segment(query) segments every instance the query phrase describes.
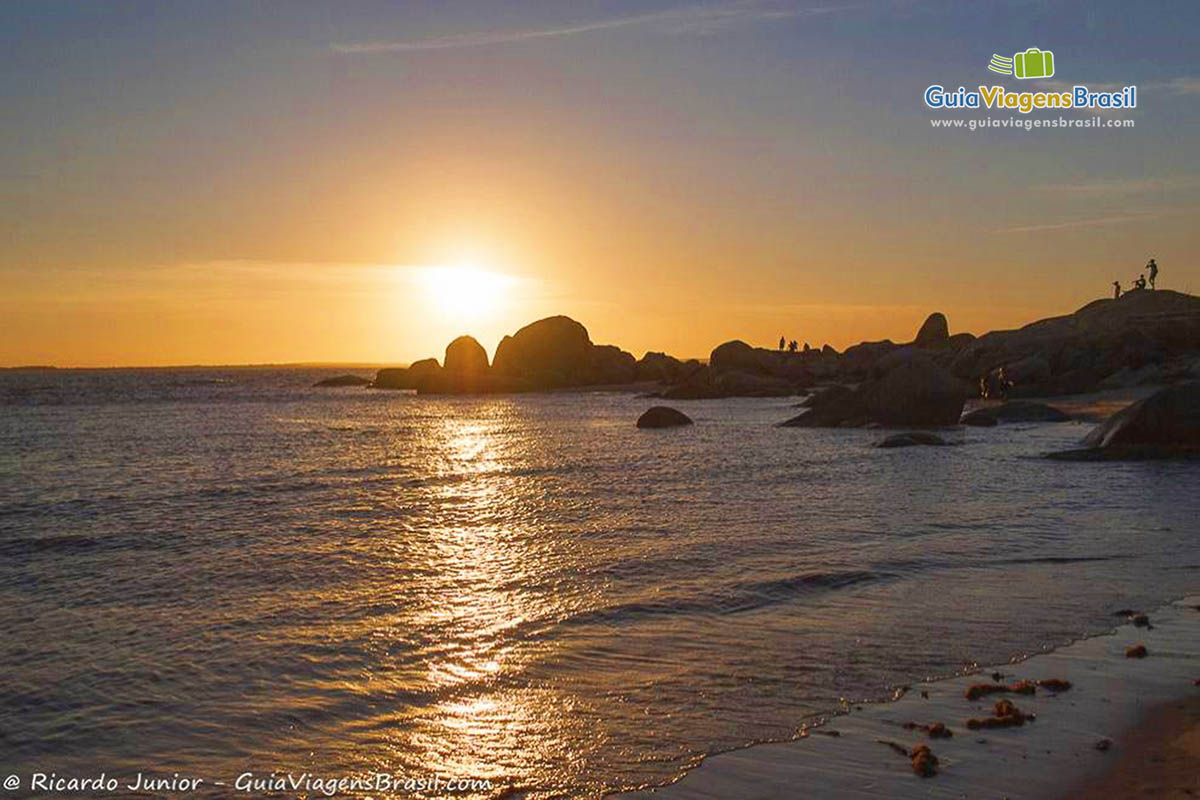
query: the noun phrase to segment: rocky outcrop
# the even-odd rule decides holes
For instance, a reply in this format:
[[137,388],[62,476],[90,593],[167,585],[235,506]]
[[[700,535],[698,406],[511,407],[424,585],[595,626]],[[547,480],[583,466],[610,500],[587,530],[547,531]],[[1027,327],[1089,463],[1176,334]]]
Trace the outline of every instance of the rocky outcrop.
[[371,388],[398,390],[408,390],[417,389],[420,382],[441,372],[441,368],[437,360],[431,358],[417,361],[406,368],[383,368],[378,371],[375,379],[371,384]]
[[[992,332],[978,338],[959,353],[951,365],[955,375],[974,383],[991,371],[1002,367],[1015,384],[1012,395],[1026,397],[1078,393],[1094,390],[1107,378],[1124,370],[1127,377],[1149,365],[1163,365],[1165,369],[1174,362],[1192,357],[1200,348],[1200,298],[1166,290],[1139,290],[1126,293],[1120,298],[1093,301],[1072,314],[1041,320],[1016,330]],[[1113,382],[1126,383],[1125,377]]]
[[913,343],[917,347],[931,349],[939,349],[948,345],[950,340],[948,321],[944,314],[937,312],[930,315],[921,326]]
[[912,353],[907,358],[895,360],[882,375],[860,386],[858,392],[870,417],[881,424],[891,426],[942,426],[958,424],[966,397],[966,388],[947,371],[919,353]]
[[673,408],[664,406],[656,406],[648,410],[640,416],[636,423],[638,428],[666,428],[693,425],[693,420],[683,413]]
[[554,316],[526,325],[510,337],[504,337],[497,348],[492,366],[498,374],[527,377],[547,386],[564,386],[579,383],[590,366],[592,345],[586,328],[581,324],[565,316]]
[[450,375],[457,376],[483,375],[487,373],[489,366],[486,351],[474,338],[468,335],[463,335],[453,340],[446,348],[444,362],[444,371]]
[[328,378],[315,382],[312,386],[322,388],[349,387],[359,387],[371,385],[371,380],[357,375],[347,374]]
[[1092,430],[1083,441],[1083,449],[1051,454],[1052,458],[1064,460],[1126,460],[1200,457],[1200,382],[1188,382],[1164,389],[1121,410]]
[[715,374],[734,371],[750,374],[770,375],[772,371],[767,359],[763,356],[764,351],[758,350],[739,340],[722,343],[710,353],[709,366]]
[[620,384],[633,383],[637,378],[637,363],[633,355],[613,345],[597,345],[592,347],[589,356],[590,368],[586,375],[586,384]]
[[1071,420],[1070,416],[1061,410],[1046,404],[1028,401],[1012,401],[999,406],[980,408],[963,415],[960,421],[962,425],[985,427],[991,427],[1003,422],[1007,423],[1018,422],[1066,422]]
[[682,362],[664,353],[658,352],[647,352],[636,365],[635,378],[640,381],[673,381],[677,379],[683,366]]

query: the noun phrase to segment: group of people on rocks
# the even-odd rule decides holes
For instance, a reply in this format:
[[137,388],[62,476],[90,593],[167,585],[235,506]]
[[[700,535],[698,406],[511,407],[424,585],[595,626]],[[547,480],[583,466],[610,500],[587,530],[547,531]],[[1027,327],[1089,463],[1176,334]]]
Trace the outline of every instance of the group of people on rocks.
[[[1148,285],[1151,290],[1155,289],[1156,280],[1159,269],[1154,258],[1151,258],[1146,266],[1145,272],[1132,282],[1132,288],[1126,291],[1133,291],[1146,289]],[[1114,293],[1114,299],[1119,299],[1124,292],[1119,281],[1113,281]]]
[[[779,340],[778,347],[780,351],[786,350],[791,353],[795,353],[800,349],[797,340],[791,340],[789,341],[782,335]],[[811,349],[810,345],[806,342],[803,348],[804,352],[809,352]]]

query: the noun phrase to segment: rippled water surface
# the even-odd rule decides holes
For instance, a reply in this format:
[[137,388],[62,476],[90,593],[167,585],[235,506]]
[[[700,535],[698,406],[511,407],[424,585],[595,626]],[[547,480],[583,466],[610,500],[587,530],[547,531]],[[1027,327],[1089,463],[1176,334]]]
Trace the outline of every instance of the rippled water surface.
[[358,389],[310,390],[319,370],[0,371],[0,748],[3,771],[74,774],[182,771],[217,780],[248,772],[440,774],[492,779],[493,795],[595,797],[605,791],[670,780],[708,752],[794,735],[807,718],[849,699],[886,699],[896,684],[999,661],[1107,628],[1117,607],[1146,607],[1197,588],[1198,467],[1193,464],[1071,464],[1039,460],[1039,453],[1069,445],[1088,429],[1082,425],[1017,425],[952,433],[962,447],[876,450],[874,431],[777,429],[772,425],[796,413],[788,399],[680,402],[698,423],[691,429],[639,432],[632,422],[652,402],[617,393],[436,399]]

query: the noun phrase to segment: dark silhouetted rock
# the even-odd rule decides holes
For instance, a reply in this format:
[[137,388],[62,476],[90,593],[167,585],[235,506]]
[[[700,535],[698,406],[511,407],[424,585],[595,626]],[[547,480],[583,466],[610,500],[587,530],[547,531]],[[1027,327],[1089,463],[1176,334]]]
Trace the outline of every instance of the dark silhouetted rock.
[[637,378],[637,362],[633,355],[613,345],[594,345],[590,351],[590,369],[587,375],[587,384],[624,384],[634,382]]
[[880,448],[895,448],[915,446],[946,446],[947,442],[934,434],[923,431],[914,431],[901,434],[892,435],[879,442],[876,446]]
[[665,428],[692,425],[694,421],[683,413],[673,408],[664,406],[657,406],[651,408],[641,415],[637,421],[637,428]]
[[661,393],[664,399],[707,399],[721,396],[719,391],[714,385],[710,368],[697,362],[693,363],[689,362],[681,368],[682,376],[678,382]]
[[493,361],[493,368],[498,374],[530,378],[541,385],[558,386],[577,385],[590,367],[592,345],[585,326],[565,316],[554,316],[526,325],[510,337],[504,337],[498,346]]
[[965,386],[947,371],[917,352],[895,365],[884,375],[861,386],[858,392],[870,417],[883,425],[896,426],[945,426],[958,424],[966,397]]
[[1181,457],[1186,458],[1200,457],[1200,382],[1188,382],[1164,389],[1119,411],[1091,431],[1083,441],[1084,449],[1050,454],[1051,458],[1062,460],[1131,460]]
[[714,374],[730,371],[735,371],[752,374],[771,374],[773,371],[760,352],[746,343],[739,340],[722,343],[710,353],[709,365]]
[[328,388],[332,387],[355,387],[368,386],[373,382],[369,379],[356,375],[346,374],[328,378],[318,381],[312,385],[316,387]]
[[834,385],[808,398],[805,402],[810,408],[807,412],[781,423],[779,427],[862,427],[870,422],[866,410],[858,393],[854,390],[842,385]]
[[1017,400],[993,407],[980,408],[966,414],[960,420],[961,424],[975,426],[993,426],[1000,422],[1066,422],[1072,420],[1069,415],[1052,406],[1035,402]]
[[846,378],[852,378],[865,376],[879,359],[897,349],[898,345],[889,340],[875,342],[864,342],[848,348],[840,357],[839,361],[842,373]]
[[946,347],[950,338],[947,319],[941,312],[935,312],[930,315],[921,326],[913,343],[916,347],[931,349]]
[[453,340],[446,348],[444,362],[444,370],[451,375],[484,375],[488,370],[489,366],[486,351],[472,336],[464,335]]
[[371,386],[378,389],[416,389],[421,381],[440,373],[441,368],[436,359],[429,358],[417,361],[406,368],[385,368],[378,371],[375,379]]
[[787,396],[795,394],[795,389],[788,381],[768,375],[757,374],[735,370],[729,370],[712,376],[712,384],[720,397],[766,397]]
[[637,364],[636,369],[636,376],[638,380],[648,380],[675,381],[679,376],[683,365],[679,360],[661,352],[647,352]]

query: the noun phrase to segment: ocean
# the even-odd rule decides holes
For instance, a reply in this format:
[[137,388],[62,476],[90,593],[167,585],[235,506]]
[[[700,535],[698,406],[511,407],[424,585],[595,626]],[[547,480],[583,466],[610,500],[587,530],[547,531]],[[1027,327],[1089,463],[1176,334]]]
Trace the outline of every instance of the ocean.
[[[810,720],[854,704],[889,700],[902,685],[1028,655],[1111,629],[1119,608],[1148,608],[1198,589],[1196,463],[1051,463],[1040,454],[1072,445],[1091,427],[1084,423],[1011,425],[949,432],[958,447],[879,450],[880,431],[776,428],[795,413],[795,398],[676,402],[697,424],[678,430],[638,431],[633,422],[653,401],[614,392],[443,398],[310,385],[343,369],[0,370],[0,773],[75,776],[195,775],[213,797],[229,796],[239,779],[318,778],[473,779],[456,797],[585,797],[672,781],[709,755],[756,742],[792,739]],[[344,796],[446,797],[442,790],[412,787]]]

